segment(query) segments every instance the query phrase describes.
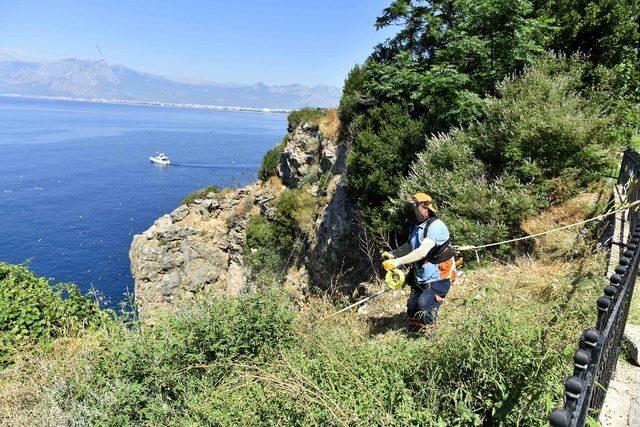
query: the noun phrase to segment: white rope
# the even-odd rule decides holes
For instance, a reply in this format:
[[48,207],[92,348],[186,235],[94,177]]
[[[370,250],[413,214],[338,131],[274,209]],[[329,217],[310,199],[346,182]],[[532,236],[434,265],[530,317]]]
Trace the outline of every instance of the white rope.
[[515,242],[529,239],[552,233],[585,224],[591,222],[596,221],[615,214],[626,211],[636,206],[640,205],[640,200],[630,204],[625,207],[585,220],[553,229],[530,235],[489,244],[477,246],[454,246],[455,249],[459,251],[466,251],[473,250],[475,251],[486,248]]
[[339,314],[352,308],[365,303],[366,302],[376,298],[381,295],[391,290],[391,289],[392,288],[388,287],[387,288],[377,292],[370,296],[365,298],[334,313],[325,317],[325,318],[321,320],[325,320]]

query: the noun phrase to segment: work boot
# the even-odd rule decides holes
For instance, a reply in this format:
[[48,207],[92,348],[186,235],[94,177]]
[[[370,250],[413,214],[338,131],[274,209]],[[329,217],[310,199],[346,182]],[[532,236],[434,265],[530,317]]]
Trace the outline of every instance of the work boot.
[[407,331],[413,334],[420,335],[421,335],[421,332],[426,325],[421,317],[417,316],[413,316],[415,317],[409,317],[408,320]]
[[434,338],[436,334],[436,322],[432,322],[434,323],[426,324],[422,327],[420,332],[426,337],[424,338],[430,339]]
[[417,316],[412,316],[414,317],[408,317],[408,324],[410,329],[416,329],[418,330],[425,326],[425,323],[421,317]]
[[435,322],[425,323],[422,317],[418,316],[410,317],[408,319],[408,327],[409,331],[417,333],[423,335],[427,338],[432,338],[435,336],[436,324]]

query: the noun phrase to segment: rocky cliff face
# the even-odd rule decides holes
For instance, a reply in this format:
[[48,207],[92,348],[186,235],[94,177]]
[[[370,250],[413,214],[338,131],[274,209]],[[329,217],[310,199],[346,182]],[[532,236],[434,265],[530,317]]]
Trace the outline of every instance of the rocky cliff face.
[[142,234],[135,236],[130,250],[131,268],[136,283],[135,292],[140,314],[145,317],[157,309],[168,309],[194,297],[197,293],[206,291],[233,296],[250,286],[249,275],[242,263],[245,226],[251,215],[260,213],[268,218],[274,214],[270,203],[285,188],[303,188],[324,201],[317,213],[317,221],[311,226],[314,231],[302,258],[289,272],[285,286],[303,292],[309,289],[333,290],[341,286],[349,288],[366,279],[369,268],[359,247],[359,234],[354,207],[345,189],[346,149],[344,145],[323,137],[316,126],[302,124],[293,131],[279,160],[278,174],[281,181],[259,182],[238,190],[224,190],[220,193],[212,193],[188,205],[184,205],[157,220],[154,225]]
[[361,283],[369,279],[372,271],[365,255],[362,243],[362,230],[358,227],[358,223],[355,207],[346,191],[343,175],[336,175],[330,183],[330,195],[329,202],[323,207],[316,225],[316,233],[305,260],[305,265],[309,272],[311,285],[322,290],[336,291],[345,293],[349,293]]
[[268,186],[258,183],[241,189],[210,194],[187,205],[183,205],[159,219],[143,234],[134,236],[130,250],[131,268],[135,281],[135,295],[141,317],[159,308],[166,309],[192,298],[198,293],[206,290],[227,295],[237,295],[246,285],[246,272],[243,267],[242,256],[244,241],[244,228],[250,215],[275,196],[270,193]]
[[304,123],[294,130],[280,158],[278,166],[278,175],[282,180],[283,184],[291,188],[297,188],[303,180],[316,177],[320,174],[329,172],[336,164],[339,148],[337,143],[330,139],[324,138],[316,126]]

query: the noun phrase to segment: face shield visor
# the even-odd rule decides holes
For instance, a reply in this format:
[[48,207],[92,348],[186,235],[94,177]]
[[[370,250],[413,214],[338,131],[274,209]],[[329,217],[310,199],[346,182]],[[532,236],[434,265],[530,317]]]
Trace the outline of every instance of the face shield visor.
[[418,224],[423,222],[423,216],[420,212],[418,206],[419,206],[419,202],[408,202],[408,201],[404,203],[403,208],[406,220],[411,224]]

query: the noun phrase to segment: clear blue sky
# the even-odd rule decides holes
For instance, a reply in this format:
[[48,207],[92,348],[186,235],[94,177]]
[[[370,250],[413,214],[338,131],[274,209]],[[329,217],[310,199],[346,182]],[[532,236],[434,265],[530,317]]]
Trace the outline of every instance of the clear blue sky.
[[[295,1],[235,0],[224,1],[218,0],[148,1],[136,0],[0,0],[0,46],[51,59],[69,58],[103,59],[112,64],[120,64],[139,70],[163,75],[185,77],[220,82],[283,84],[298,83],[310,85],[325,84],[341,86],[348,71],[355,63],[363,61],[375,45],[390,35],[392,30],[376,31],[373,27],[375,19],[392,0],[299,0]],[[100,45],[102,57],[95,45]]]

